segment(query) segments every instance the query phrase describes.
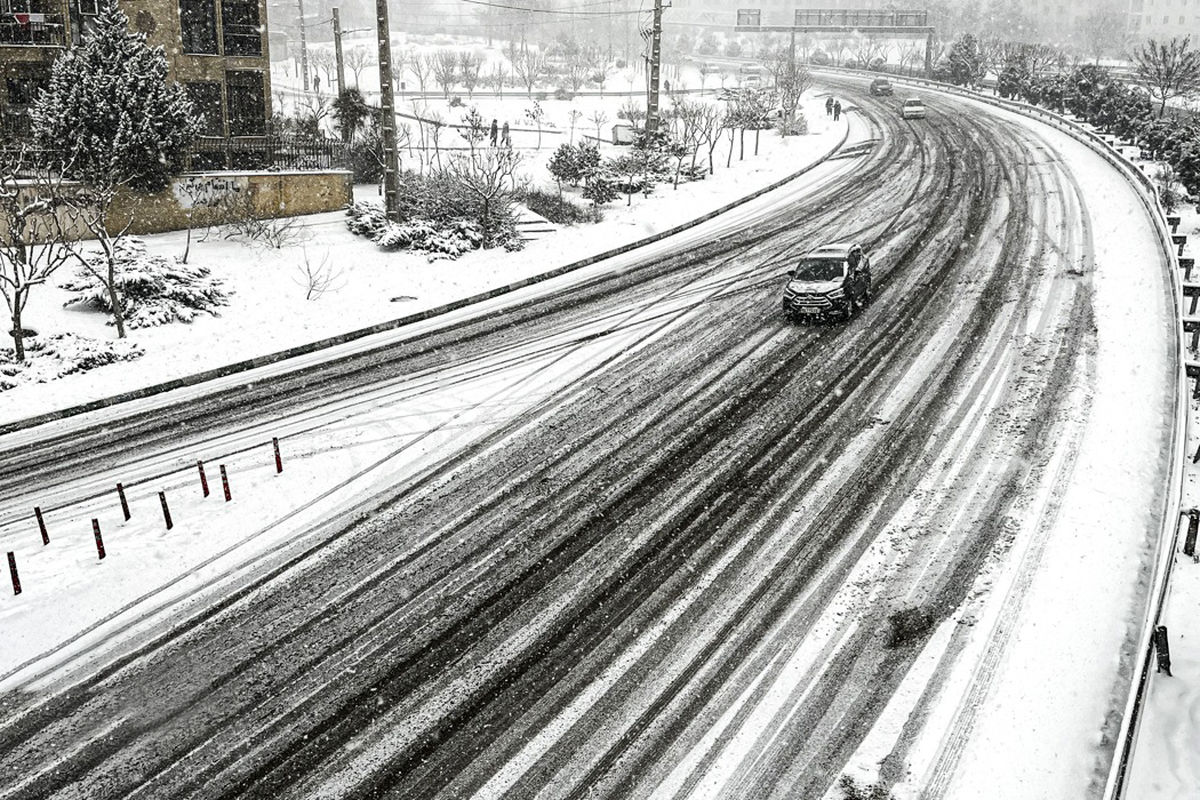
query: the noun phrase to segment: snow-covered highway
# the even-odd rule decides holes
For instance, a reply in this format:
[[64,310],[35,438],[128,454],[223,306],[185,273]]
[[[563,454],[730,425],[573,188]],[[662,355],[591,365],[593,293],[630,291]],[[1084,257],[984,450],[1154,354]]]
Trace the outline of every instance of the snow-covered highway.
[[[104,656],[67,650],[7,674],[0,733],[0,797],[837,797],[841,774],[885,784],[899,797],[1094,797],[1112,756],[1112,715],[1120,711],[1166,487],[1175,383],[1171,303],[1150,230],[1126,186],[1080,144],[1001,112],[931,94],[927,122],[901,122],[890,104],[864,98],[856,139],[879,140],[866,156],[828,162],[805,183],[655,248],[494,306],[333,362],[174,404],[172,399],[56,425],[57,440],[42,445],[35,429],[2,439],[6,518],[29,506],[14,487],[31,484],[74,503],[112,483],[88,468],[93,457],[161,479],[208,447],[227,453],[277,432],[334,441],[351,425],[408,453],[387,469],[361,458],[362,480],[316,509],[292,547],[242,560],[239,584],[172,611],[174,625],[109,643]],[[777,310],[783,272],[806,245],[857,239],[872,249],[877,283],[874,306],[847,324],[791,326]],[[1088,548],[1069,563],[1086,525]]]

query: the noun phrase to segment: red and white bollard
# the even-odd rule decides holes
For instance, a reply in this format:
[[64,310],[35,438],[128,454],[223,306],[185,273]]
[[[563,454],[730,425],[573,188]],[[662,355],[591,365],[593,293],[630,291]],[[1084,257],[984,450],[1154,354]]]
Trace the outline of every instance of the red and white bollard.
[[48,533],[40,507],[35,507],[35,514],[39,527],[43,543],[43,545],[48,545],[50,540],[49,541]]
[[129,521],[131,517],[130,511],[122,483],[117,483],[117,490],[119,497],[123,515],[125,520]]
[[13,589],[14,596],[21,594],[22,590],[16,564],[15,553],[11,551],[7,553],[9,568]]
[[203,497],[208,497],[210,493],[205,471],[204,466],[202,461],[197,461],[197,466],[198,468]]
[[166,529],[170,531],[173,527],[173,523],[166,497],[165,491],[160,491],[159,495],[163,513]]
[[282,472],[282,466],[281,455],[279,445],[279,441],[277,437],[273,437],[272,440],[277,475]]
[[106,553],[102,538],[100,527],[98,520],[93,517],[92,522],[94,537],[99,559],[102,560],[106,557]]
[[226,503],[227,502],[231,501],[231,492],[225,465],[221,464],[220,467],[220,472],[224,493]]

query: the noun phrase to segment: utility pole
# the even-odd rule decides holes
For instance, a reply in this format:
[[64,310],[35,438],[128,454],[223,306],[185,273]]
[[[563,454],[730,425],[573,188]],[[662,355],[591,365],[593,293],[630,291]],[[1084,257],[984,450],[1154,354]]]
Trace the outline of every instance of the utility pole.
[[300,41],[302,85],[304,91],[308,92],[310,88],[309,71],[309,66],[306,41],[305,18],[303,0],[297,0],[299,16],[299,21],[298,25]]
[[381,122],[384,157],[384,188],[386,209],[388,218],[398,221],[398,192],[399,170],[396,133],[396,116],[393,89],[392,59],[390,49],[390,29],[388,9],[388,0],[376,0],[378,54],[381,102]]
[[651,49],[649,61],[648,90],[646,128],[647,132],[656,131],[659,123],[659,99],[663,0],[654,0],[653,19],[651,33]]
[[342,42],[342,33],[340,23],[339,7],[333,7],[332,12],[332,17],[335,51],[337,84],[339,97],[345,90],[345,83],[343,53]]

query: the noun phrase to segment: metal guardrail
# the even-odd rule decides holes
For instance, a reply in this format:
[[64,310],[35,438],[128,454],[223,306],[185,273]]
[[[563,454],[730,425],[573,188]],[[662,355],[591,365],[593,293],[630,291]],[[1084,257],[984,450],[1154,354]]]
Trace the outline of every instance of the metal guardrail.
[[[1182,324],[1183,289],[1179,271],[1179,259],[1153,181],[1099,135],[1056,113],[1030,104],[985,95],[956,86],[925,79],[893,76],[896,81],[970,99],[1041,120],[1056,127],[1091,148],[1118,170],[1136,190],[1156,228],[1163,258],[1169,269],[1169,282],[1177,314],[1176,336],[1177,384],[1176,410],[1171,449],[1174,467],[1170,475],[1163,520],[1157,547],[1151,593],[1148,600],[1140,642],[1143,657],[1127,698],[1119,736],[1119,745],[1111,766],[1104,793],[1105,800],[1121,800],[1125,796],[1128,768],[1134,752],[1141,719],[1140,712],[1154,657],[1153,631],[1160,619],[1165,600],[1180,525],[1188,416],[1186,357]],[[875,74],[823,66],[813,71],[860,77]]]

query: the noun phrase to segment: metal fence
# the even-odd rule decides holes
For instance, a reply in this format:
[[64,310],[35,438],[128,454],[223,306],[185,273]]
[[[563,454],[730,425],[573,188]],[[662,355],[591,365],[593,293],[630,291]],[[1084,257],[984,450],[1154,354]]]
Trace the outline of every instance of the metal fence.
[[349,161],[346,144],[336,139],[286,136],[262,136],[245,138],[199,137],[194,144],[187,168],[193,171],[232,169],[243,170],[264,169],[305,170],[348,169]]

